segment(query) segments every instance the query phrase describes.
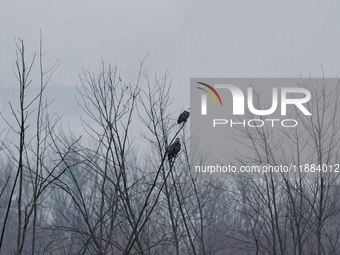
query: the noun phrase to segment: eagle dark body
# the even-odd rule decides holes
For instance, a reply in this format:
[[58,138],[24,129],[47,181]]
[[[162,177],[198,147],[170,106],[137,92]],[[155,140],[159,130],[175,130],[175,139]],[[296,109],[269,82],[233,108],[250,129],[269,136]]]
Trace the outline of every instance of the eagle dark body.
[[186,111],[184,111],[179,115],[178,120],[178,124],[182,123],[183,122],[187,122],[188,117],[189,119],[190,113],[191,112],[184,110]]
[[168,150],[168,157],[169,161],[172,159],[177,157],[177,155],[179,152],[181,148],[180,139],[178,138],[176,138],[176,141],[172,144],[170,146]]

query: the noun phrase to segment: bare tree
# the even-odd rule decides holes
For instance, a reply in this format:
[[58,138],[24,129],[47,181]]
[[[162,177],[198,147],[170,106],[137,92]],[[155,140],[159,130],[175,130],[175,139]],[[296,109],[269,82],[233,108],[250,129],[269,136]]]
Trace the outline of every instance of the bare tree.
[[[283,129],[279,135],[264,127],[240,130],[243,141],[251,141],[243,147],[248,149],[252,157],[237,157],[241,165],[266,164],[277,165],[289,163],[308,167],[313,163],[316,168],[307,170],[308,174],[300,172],[295,175],[275,175],[271,173],[241,177],[236,187],[238,191],[233,196],[235,211],[240,212],[249,225],[241,225],[238,231],[248,241],[252,240],[256,253],[281,254],[289,253],[294,254],[314,253],[318,254],[337,253],[338,249],[329,238],[331,235],[328,231],[326,226],[329,221],[335,222],[336,216],[340,213],[340,208],[334,198],[334,191],[337,186],[337,174],[323,171],[319,166],[335,164],[338,160],[339,142],[339,120],[338,99],[339,95],[338,84],[326,84],[329,80],[321,78],[317,80],[307,79],[301,79],[300,86],[308,88],[314,97],[307,106],[313,113],[312,118],[306,119],[296,112],[295,117],[300,123],[299,127],[287,131]],[[257,99],[257,107],[261,108],[260,101]]]
[[[2,228],[0,243],[0,249],[3,243],[9,214],[12,209],[12,202],[15,195],[17,198],[17,227],[16,250],[16,254],[22,254],[23,252],[28,229],[32,227],[31,246],[31,253],[35,254],[35,240],[37,213],[37,208],[39,205],[39,200],[55,180],[56,180],[64,173],[66,169],[60,169],[60,165],[73,146],[77,141],[68,145],[58,159],[52,155],[48,155],[51,149],[60,150],[62,146],[58,141],[58,134],[55,133],[55,128],[60,118],[55,115],[49,116],[47,111],[48,103],[44,103],[43,98],[43,93],[57,65],[57,61],[51,68],[44,69],[42,62],[43,51],[42,50],[42,36],[40,42],[39,64],[40,68],[40,87],[39,91],[34,98],[26,102],[26,94],[32,82],[29,78],[31,72],[34,65],[36,54],[34,54],[31,62],[27,65],[25,57],[25,48],[23,40],[18,39],[17,49],[16,72],[20,87],[19,99],[19,108],[18,112],[10,102],[10,107],[18,128],[5,119],[10,129],[19,136],[19,146],[14,145],[17,151],[14,151],[8,148],[8,155],[17,167],[14,181],[11,186],[11,190]],[[32,137],[27,136],[27,129],[30,128],[30,118],[35,115],[36,123],[36,134]],[[31,163],[31,157],[36,158]],[[55,162],[53,165],[49,162]]]
[[[40,37],[40,49],[38,54],[33,54],[32,61],[27,61],[25,45],[20,38],[17,42],[16,74],[19,84],[19,103],[17,108],[11,101],[10,106],[15,125],[9,119],[3,118],[9,130],[17,136],[18,142],[3,138],[0,143],[0,219],[1,227],[0,252],[7,254],[217,254],[338,254],[340,249],[339,192],[338,176],[312,166],[329,166],[339,161],[339,84],[328,84],[326,79],[301,79],[299,85],[312,91],[314,97],[307,106],[313,114],[309,119],[296,112],[293,117],[300,123],[296,129],[242,128],[235,138],[244,145],[241,153],[235,152],[235,164],[242,165],[266,164],[277,165],[291,163],[303,166],[307,163],[309,173],[285,174],[272,173],[244,175],[230,179],[204,179],[190,171],[190,157],[191,143],[187,124],[180,128],[176,124],[179,111],[173,96],[168,73],[150,80],[143,62],[134,82],[122,77],[118,68],[102,61],[97,72],[83,69],[80,75],[79,103],[85,114],[81,122],[86,132],[83,139],[64,131],[60,126],[60,116],[49,113],[50,103],[45,100],[46,88],[57,66],[58,60],[49,68],[44,68],[43,61],[42,37]],[[169,147],[178,136],[181,140],[182,149],[175,159],[168,160],[167,154]],[[36,65],[39,75],[37,90],[32,98],[27,95],[34,89],[32,73]],[[262,108],[259,94],[254,93],[254,101],[258,110]]]

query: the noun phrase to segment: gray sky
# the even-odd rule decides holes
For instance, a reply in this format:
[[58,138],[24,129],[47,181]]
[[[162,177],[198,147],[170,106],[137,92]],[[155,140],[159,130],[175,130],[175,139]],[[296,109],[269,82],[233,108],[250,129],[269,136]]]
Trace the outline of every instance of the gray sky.
[[56,58],[62,61],[49,86],[71,86],[80,85],[78,76],[82,65],[97,70],[101,54],[106,62],[117,63],[124,77],[136,77],[139,65],[148,51],[149,54],[145,64],[151,77],[154,73],[163,74],[167,69],[173,81],[174,96],[179,95],[177,104],[186,108],[189,100],[189,77],[290,77],[304,75],[321,76],[320,62],[323,66],[326,76],[337,77],[340,64],[340,32],[340,1],[221,1],[185,1],[181,0],[163,1],[101,1],[85,0],[81,1],[71,0],[46,1],[38,0],[15,1],[1,0],[0,5],[0,88],[17,86],[12,70],[15,57],[15,49],[14,36],[24,39],[27,49],[30,53],[38,50],[39,31],[41,28],[44,37],[45,65],[51,65]]

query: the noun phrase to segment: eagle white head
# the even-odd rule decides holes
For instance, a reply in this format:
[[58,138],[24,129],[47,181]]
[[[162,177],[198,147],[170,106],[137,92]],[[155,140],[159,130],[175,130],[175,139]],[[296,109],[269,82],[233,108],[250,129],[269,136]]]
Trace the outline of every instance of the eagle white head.
[[176,138],[175,141],[176,142],[180,142],[180,138]]
[[190,109],[192,108],[189,107],[185,109],[185,111],[190,112]]

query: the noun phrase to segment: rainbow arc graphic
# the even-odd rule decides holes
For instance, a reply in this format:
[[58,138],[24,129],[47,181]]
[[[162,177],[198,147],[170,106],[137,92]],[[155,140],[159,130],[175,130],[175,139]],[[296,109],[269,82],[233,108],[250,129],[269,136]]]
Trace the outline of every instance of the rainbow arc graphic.
[[[222,107],[222,102],[220,97],[216,90],[211,86],[205,83],[199,82],[197,82],[197,83],[207,87],[208,88],[217,96]],[[217,104],[217,103],[213,95],[209,90],[199,87],[197,87],[197,88],[202,90],[206,92],[213,100],[215,104],[216,106]]]

